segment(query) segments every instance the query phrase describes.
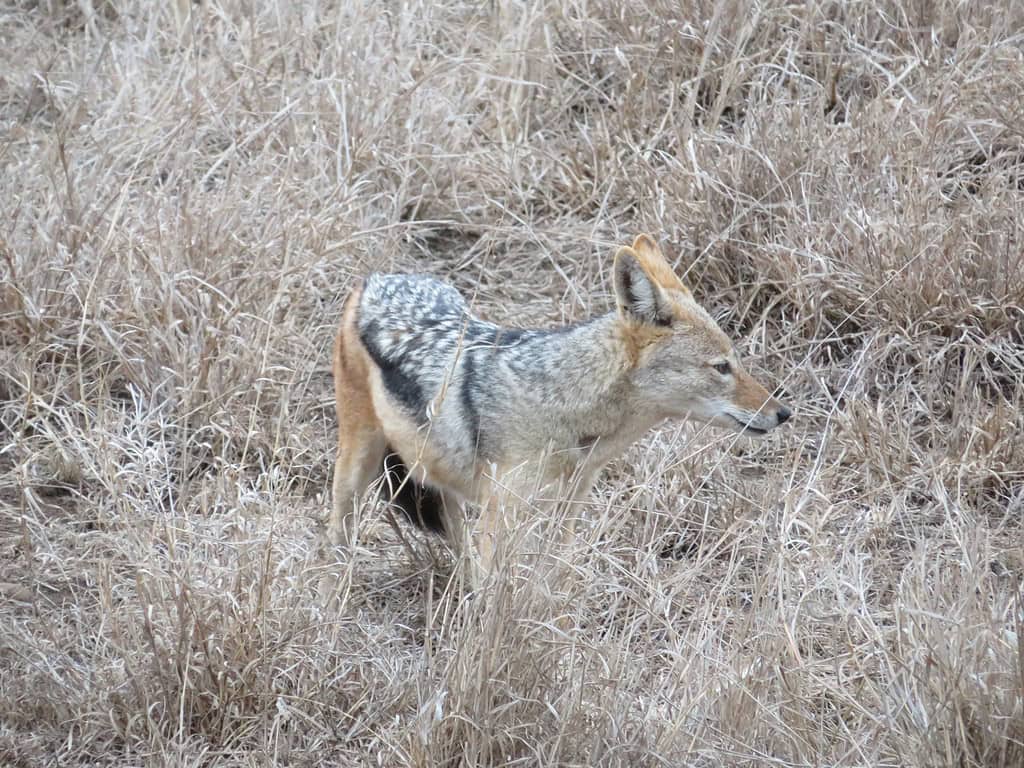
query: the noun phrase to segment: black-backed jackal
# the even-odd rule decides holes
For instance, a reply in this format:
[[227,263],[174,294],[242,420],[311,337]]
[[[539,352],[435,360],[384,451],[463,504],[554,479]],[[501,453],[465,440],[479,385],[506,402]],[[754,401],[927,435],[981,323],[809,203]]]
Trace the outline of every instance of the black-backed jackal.
[[[339,431],[328,541],[341,546],[352,544],[361,497],[369,485],[386,471],[392,498],[417,524],[445,534],[457,552],[475,538],[475,574],[486,574],[505,526],[504,510],[541,488],[557,487],[570,500],[584,498],[601,468],[661,420],[687,418],[759,436],[788,420],[791,412],[746,372],[727,337],[680,281],[651,237],[642,234],[616,254],[613,271],[617,310],[576,325],[544,330],[503,328],[472,316],[464,299],[452,286],[425,276],[373,274],[356,288],[345,304],[334,351],[334,373]],[[474,536],[469,537],[460,502],[478,505],[481,512]]]

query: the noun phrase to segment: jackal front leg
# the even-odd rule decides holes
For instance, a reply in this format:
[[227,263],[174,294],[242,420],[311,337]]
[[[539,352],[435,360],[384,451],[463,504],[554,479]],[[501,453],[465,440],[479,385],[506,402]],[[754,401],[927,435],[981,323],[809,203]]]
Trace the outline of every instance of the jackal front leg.
[[571,544],[575,537],[575,530],[586,503],[590,497],[590,492],[601,468],[591,468],[576,472],[568,481],[564,502],[565,511],[560,540],[563,549]]
[[505,534],[505,528],[503,516],[503,504],[498,494],[490,494],[482,506],[481,513],[471,536],[471,545],[468,549],[466,558],[469,569],[470,582],[473,589],[478,589],[482,587],[495,566],[495,556]]

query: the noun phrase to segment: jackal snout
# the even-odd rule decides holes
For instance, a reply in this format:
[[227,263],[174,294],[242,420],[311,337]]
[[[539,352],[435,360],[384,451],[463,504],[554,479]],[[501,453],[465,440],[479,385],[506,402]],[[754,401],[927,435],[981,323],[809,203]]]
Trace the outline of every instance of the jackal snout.
[[770,426],[761,427],[759,432],[758,427],[748,428],[743,430],[745,432],[749,429],[754,435],[762,435],[774,428],[780,426],[790,419],[793,411],[773,398],[764,408],[764,412],[767,416]]
[[719,403],[719,418],[712,420],[747,434],[762,435],[789,420],[792,415],[792,410],[770,394],[767,390],[737,363],[731,372],[734,382],[732,396]]

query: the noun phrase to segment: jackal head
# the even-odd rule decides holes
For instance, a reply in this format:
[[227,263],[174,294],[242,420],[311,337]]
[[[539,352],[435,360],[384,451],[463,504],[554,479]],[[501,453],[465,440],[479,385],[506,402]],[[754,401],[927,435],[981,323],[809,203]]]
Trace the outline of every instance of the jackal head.
[[639,235],[632,245],[620,249],[614,261],[614,287],[619,313],[621,337],[629,350],[634,367],[632,371],[633,382],[647,404],[666,417],[691,419],[733,429],[748,434],[761,435],[790,419],[791,411],[776,399],[745,370],[729,339],[678,278],[651,236]]

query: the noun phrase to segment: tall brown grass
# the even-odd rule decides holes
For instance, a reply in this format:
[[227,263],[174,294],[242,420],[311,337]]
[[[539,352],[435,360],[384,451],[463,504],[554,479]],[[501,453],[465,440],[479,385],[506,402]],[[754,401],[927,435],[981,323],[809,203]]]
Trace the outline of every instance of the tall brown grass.
[[[1021,766],[1024,762],[1022,599],[1024,484],[1024,11],[1018,3],[937,0],[434,3],[81,0],[13,0],[0,14],[0,765],[358,765]],[[758,444],[710,430],[670,427],[654,432],[608,469],[584,510],[572,552],[548,554],[559,576],[549,594],[512,567],[487,595],[464,600],[445,552],[412,532],[404,546],[382,515],[369,515],[337,606],[317,601],[316,528],[326,509],[335,430],[327,353],[342,298],[355,277],[373,270],[422,270],[455,281],[490,318],[521,325],[552,324],[607,310],[610,253],[639,230],[654,232],[763,378],[777,381],[797,415],[790,426]]]

